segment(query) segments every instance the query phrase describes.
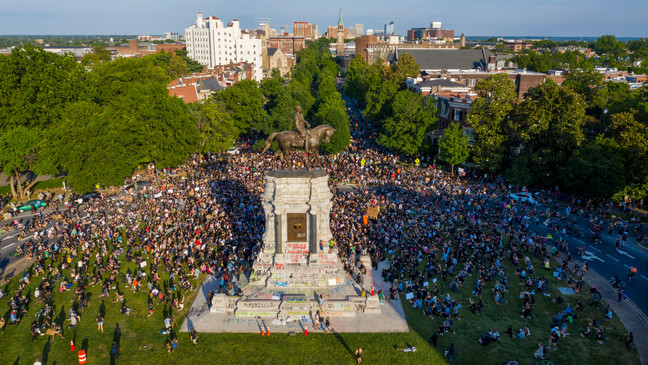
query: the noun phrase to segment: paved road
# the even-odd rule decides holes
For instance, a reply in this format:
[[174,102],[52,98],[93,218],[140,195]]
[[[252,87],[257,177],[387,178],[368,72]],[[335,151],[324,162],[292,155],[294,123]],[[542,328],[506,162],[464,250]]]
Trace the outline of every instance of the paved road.
[[[13,255],[18,247],[22,247],[24,250],[24,245],[34,234],[30,232],[31,236],[21,239],[19,237],[19,231],[14,228],[0,235],[0,274],[5,274],[5,272],[12,272],[6,268],[13,267],[19,261],[24,261],[24,255],[21,259]],[[19,224],[26,225],[30,223],[35,213],[30,212],[25,212],[19,214],[10,220],[18,220]],[[43,214],[48,214],[54,211],[55,207],[49,206],[42,211]],[[66,209],[65,205],[62,204],[56,207],[61,210]],[[45,227],[48,229],[53,226],[54,222],[52,222]],[[9,220],[0,221],[0,225],[4,225],[4,223],[9,222]],[[46,239],[47,244],[52,244],[55,242]],[[82,206],[80,206],[80,213],[83,214]],[[22,268],[30,266],[28,265],[21,265]]]
[[[23,245],[25,241],[18,238],[19,233],[17,229],[12,229],[0,235],[0,273],[4,274],[7,267],[14,265],[19,258],[11,254],[15,252],[16,248]],[[33,214],[30,212],[26,212],[14,217],[13,219],[17,220],[22,224],[26,224],[31,221]],[[10,221],[1,221],[0,224],[1,225]]]
[[[617,275],[625,282],[625,293],[644,313],[648,313],[648,253],[633,243],[626,244],[624,248],[618,250],[615,248],[616,232],[609,236],[605,228],[600,237],[602,241],[598,244],[594,244],[590,234],[583,238],[565,235],[561,235],[568,243],[571,256],[588,262],[589,267],[610,281]],[[554,239],[558,235],[546,226],[539,225],[532,228],[536,232],[545,236],[551,232]],[[638,273],[631,284],[627,281],[629,269],[634,266],[638,268]],[[584,246],[587,254],[579,258],[578,249]],[[579,221],[579,227],[583,232],[587,232],[588,226]]]

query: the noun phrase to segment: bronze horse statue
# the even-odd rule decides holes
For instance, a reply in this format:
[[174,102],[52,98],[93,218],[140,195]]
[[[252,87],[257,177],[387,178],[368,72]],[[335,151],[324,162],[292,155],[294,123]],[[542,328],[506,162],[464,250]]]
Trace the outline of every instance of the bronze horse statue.
[[275,132],[270,135],[267,140],[264,148],[261,154],[265,153],[269,149],[272,142],[276,137],[279,147],[279,153],[282,161],[286,158],[288,158],[291,148],[304,149],[309,156],[308,160],[309,164],[313,158],[319,166],[319,149],[321,144],[321,140],[323,137],[328,144],[336,129],[331,126],[332,125],[324,124],[309,130],[306,138],[300,138],[298,132],[290,131]]

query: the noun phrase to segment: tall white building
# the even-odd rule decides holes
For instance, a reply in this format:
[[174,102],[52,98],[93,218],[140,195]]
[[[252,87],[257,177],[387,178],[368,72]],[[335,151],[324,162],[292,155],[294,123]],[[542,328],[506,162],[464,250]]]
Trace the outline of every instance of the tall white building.
[[213,16],[203,19],[202,13],[198,13],[195,24],[185,29],[185,39],[188,56],[211,69],[216,66],[242,62],[254,63],[254,79],[262,80],[262,40],[250,37],[248,32],[240,29],[239,21],[235,19],[225,27],[220,19]]

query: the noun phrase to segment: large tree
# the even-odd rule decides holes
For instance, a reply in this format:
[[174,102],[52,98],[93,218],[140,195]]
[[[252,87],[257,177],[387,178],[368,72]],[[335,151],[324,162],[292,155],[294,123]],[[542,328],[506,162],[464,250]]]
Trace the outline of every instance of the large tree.
[[[59,120],[69,104],[85,97],[87,86],[85,82],[86,72],[77,62],[75,57],[67,55],[61,56],[28,44],[23,47],[14,48],[10,55],[0,55],[0,137],[2,145],[0,149],[0,167],[10,178],[11,191],[15,198],[25,197],[25,192],[35,184],[38,175],[57,172],[42,152],[42,148],[46,143],[43,138],[49,128]],[[22,178],[24,172],[31,172],[25,182]]]
[[454,166],[466,161],[469,155],[469,137],[463,134],[463,131],[458,122],[453,122],[449,127],[444,130],[444,135],[439,139],[440,158],[451,165],[451,174],[454,175]]
[[599,37],[594,44],[594,48],[599,55],[606,54],[611,54],[617,57],[625,54],[626,50],[626,47],[624,43],[616,39],[615,35],[604,35]]
[[470,111],[467,116],[466,122],[474,129],[475,144],[473,148],[475,161],[481,169],[491,173],[497,173],[502,169],[505,158],[509,155],[508,150],[510,143],[509,139],[511,131],[515,126],[511,124],[511,118],[518,101],[514,82],[505,74],[496,74],[478,82],[475,89],[479,97],[472,102]]
[[570,157],[575,149],[579,148],[584,138],[582,128],[584,124],[585,104],[582,97],[569,88],[560,86],[549,80],[536,87],[529,90],[525,95],[525,99],[520,106],[515,121],[516,126],[515,133],[522,141],[523,153],[528,157],[529,167],[535,178],[535,183],[546,186],[552,186],[560,181],[560,167],[564,165]]
[[617,155],[618,148],[614,142],[601,136],[594,141],[586,144],[582,148],[575,150],[563,168],[562,175],[562,180],[567,190],[586,197],[599,198],[606,198],[611,196],[619,190],[624,184],[623,167],[621,159]]
[[323,148],[330,153],[338,153],[342,152],[348,147],[350,140],[349,120],[344,102],[342,101],[341,96],[335,87],[334,77],[326,73],[320,73],[318,76],[317,98],[312,110],[314,119],[314,125],[327,124],[333,126],[336,130],[331,139],[331,143],[324,143]]
[[0,129],[17,126],[45,128],[60,117],[67,104],[75,101],[84,95],[84,89],[86,85],[83,81],[85,77],[85,71],[72,55],[62,56],[28,44],[23,47],[14,48],[9,56],[0,55]]
[[619,147],[620,153],[620,158],[623,162],[625,180],[630,186],[625,189],[625,194],[634,199],[645,199],[648,195],[648,189],[640,188],[648,183],[648,125],[644,122],[640,122],[635,119],[636,112],[632,110],[629,112],[625,112],[612,115],[610,128],[612,137]]
[[236,127],[234,118],[228,112],[223,102],[216,99],[211,98],[202,103],[196,103],[190,106],[190,110],[196,120],[196,127],[200,137],[198,144],[198,151],[202,153],[206,153],[210,152],[215,153],[222,152],[233,146],[235,141],[239,136],[239,131]]
[[426,100],[420,95],[408,90],[402,90],[397,93],[393,102],[393,116],[386,119],[383,123],[383,130],[378,139],[378,143],[390,149],[400,152],[412,155],[419,153],[426,134],[436,122],[436,109],[432,103],[426,103]]
[[345,93],[357,101],[364,106],[366,102],[366,95],[368,91],[372,72],[373,72],[372,67],[368,62],[366,62],[362,56],[356,55],[352,60],[346,72]]
[[112,56],[111,52],[102,46],[98,45],[92,46],[92,51],[84,55],[81,59],[81,64],[88,67],[92,67],[98,63],[107,62],[111,60]]
[[87,191],[97,183],[109,185],[119,184],[140,164],[152,162],[159,168],[181,165],[195,151],[199,138],[195,120],[189,113],[188,108],[181,99],[169,96],[165,85],[169,78],[162,68],[153,64],[152,59],[139,59],[122,59],[98,65],[93,71],[87,81],[93,91],[86,101],[77,102],[66,108],[63,118],[49,129],[46,156],[63,171],[67,171],[69,183],[78,191]]
[[582,96],[587,104],[588,109],[598,108],[599,112],[604,109],[606,102],[605,93],[602,92],[603,86],[603,76],[600,72],[596,71],[592,68],[588,69],[574,68],[568,71],[564,79],[563,85],[570,88]]
[[257,129],[259,123],[267,118],[267,114],[263,107],[265,100],[261,89],[256,81],[252,80],[243,80],[238,83],[216,93],[213,97],[224,103],[236,122],[236,126],[243,134],[247,133],[253,128]]
[[[10,177],[10,187],[13,198],[23,198],[27,197],[27,193],[37,181],[36,176],[44,174],[55,173],[56,171],[53,166],[49,163],[50,161],[42,157],[42,148],[45,143],[42,137],[43,133],[40,128],[34,127],[17,126],[15,127],[10,127],[0,131],[0,165],[4,173]],[[29,171],[34,174],[27,174],[27,178],[23,181],[23,173]]]
[[413,78],[418,75],[420,71],[420,67],[416,61],[416,59],[406,52],[403,52],[398,59],[398,62],[392,65],[390,71],[389,75],[391,79],[404,88],[406,79],[410,77]]
[[338,104],[329,99],[328,101],[320,105],[314,117],[315,125],[328,124],[334,127],[336,130],[329,143],[323,142],[323,149],[327,152],[333,154],[341,153],[349,146],[350,142],[349,120],[345,109]]

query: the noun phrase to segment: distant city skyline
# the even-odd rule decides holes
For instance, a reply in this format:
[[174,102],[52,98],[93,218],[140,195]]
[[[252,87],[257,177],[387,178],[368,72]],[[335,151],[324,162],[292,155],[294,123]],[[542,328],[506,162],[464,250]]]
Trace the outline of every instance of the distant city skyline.
[[613,3],[603,0],[547,0],[540,2],[533,0],[500,0],[496,2],[464,0],[459,7],[456,2],[449,2],[414,0],[406,3],[381,0],[347,0],[336,3],[287,0],[280,2],[268,2],[256,0],[244,0],[219,4],[204,0],[196,0],[187,5],[176,1],[162,0],[116,0],[98,3],[78,0],[55,2],[48,0],[33,0],[28,2],[12,2],[4,4],[0,17],[0,35],[21,34],[33,35],[60,34],[162,34],[166,32],[184,33],[184,29],[195,22],[196,13],[201,12],[206,16],[214,15],[227,22],[237,18],[243,28],[252,29],[257,27],[259,22],[255,17],[269,17],[270,27],[280,30],[283,25],[291,33],[293,21],[305,21],[318,24],[320,34],[326,33],[326,26],[337,24],[340,4],[345,26],[350,27],[357,23],[363,24],[365,32],[369,29],[381,30],[386,22],[394,21],[397,33],[404,37],[408,28],[429,26],[431,21],[442,21],[444,29],[454,29],[456,35],[491,36],[503,35],[520,36],[550,36],[595,37],[609,33],[621,37],[648,37],[648,22],[644,19],[648,11],[648,1],[618,0]]

